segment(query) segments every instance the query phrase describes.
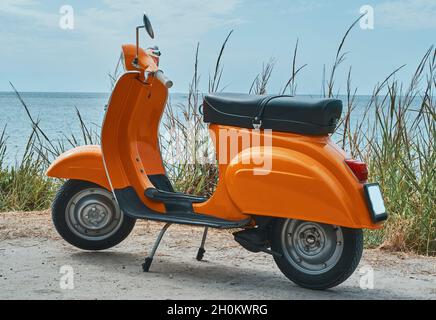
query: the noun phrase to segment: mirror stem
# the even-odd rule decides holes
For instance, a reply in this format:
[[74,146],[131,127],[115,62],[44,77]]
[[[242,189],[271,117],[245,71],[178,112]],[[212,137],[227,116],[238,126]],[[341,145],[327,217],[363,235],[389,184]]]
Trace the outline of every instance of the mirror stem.
[[138,26],[136,29],[136,56],[133,62],[134,67],[138,68],[139,66],[139,30],[142,28],[144,28],[144,26]]

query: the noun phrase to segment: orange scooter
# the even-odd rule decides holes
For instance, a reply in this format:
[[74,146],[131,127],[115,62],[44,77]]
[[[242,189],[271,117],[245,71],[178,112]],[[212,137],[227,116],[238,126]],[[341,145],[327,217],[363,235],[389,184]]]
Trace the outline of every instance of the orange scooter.
[[160,50],[156,47],[144,50],[139,47],[139,31],[144,28],[153,39],[154,35],[149,19],[144,14],[144,24],[136,28],[137,45],[124,45],[122,49],[125,72],[118,80],[110,98],[102,128],[101,145],[77,147],[63,154],[47,170],[47,176],[68,179],[59,191],[52,207],[53,222],[60,235],[71,244],[84,250],[103,250],[116,245],[126,238],[134,226],[136,218],[165,222],[150,254],[144,261],[143,270],[148,271],[163,235],[172,223],[205,227],[197,259],[202,260],[208,228],[239,229],[234,235],[236,241],[251,252],[265,252],[272,255],[279,268],[290,280],[303,287],[314,289],[326,289],[342,283],[353,273],[361,258],[363,243],[362,228],[375,229],[380,228],[387,215],[379,185],[367,183],[368,170],[364,163],[347,158],[344,151],[334,144],[329,136],[335,130],[342,111],[342,101],[335,99],[304,99],[288,96],[232,94],[224,93],[206,95],[202,105],[204,120],[214,141],[219,172],[218,184],[214,193],[209,199],[201,197],[175,192],[166,174],[161,155],[158,136],[159,124],[172,83],[159,68]]

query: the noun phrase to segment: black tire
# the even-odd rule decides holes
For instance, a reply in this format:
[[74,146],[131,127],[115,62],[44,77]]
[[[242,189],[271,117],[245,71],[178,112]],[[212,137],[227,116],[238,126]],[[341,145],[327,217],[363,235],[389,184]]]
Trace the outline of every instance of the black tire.
[[282,243],[282,233],[286,223],[292,220],[282,219],[277,219],[272,225],[270,238],[271,242],[271,249],[276,252],[282,255],[273,257],[278,267],[287,278],[298,285],[305,288],[316,290],[323,290],[334,287],[340,284],[350,277],[357,267],[361,258],[363,250],[363,234],[361,229],[355,229],[340,227],[343,238],[343,247],[336,263],[328,270],[324,273],[318,274],[311,274],[297,269],[290,261],[285,254],[286,249]]
[[120,222],[114,222],[116,225],[112,231],[107,237],[101,236],[93,238],[91,237],[81,236],[77,230],[75,231],[73,226],[67,220],[69,217],[67,212],[70,201],[78,194],[83,191],[90,190],[98,190],[109,192],[108,190],[96,184],[90,182],[78,180],[67,180],[58,192],[52,205],[52,220],[57,231],[64,240],[76,247],[85,250],[104,250],[112,247],[123,241],[130,233],[135,225],[136,219],[130,217],[125,215],[120,211],[118,211],[121,216]]

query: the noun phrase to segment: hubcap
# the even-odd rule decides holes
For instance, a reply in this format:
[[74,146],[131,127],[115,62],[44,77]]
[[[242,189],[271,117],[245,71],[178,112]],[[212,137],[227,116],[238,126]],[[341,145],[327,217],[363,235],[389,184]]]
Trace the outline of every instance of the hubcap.
[[74,195],[68,203],[66,213],[66,221],[71,231],[80,237],[87,240],[102,240],[109,237],[117,231],[122,224],[123,216],[112,194],[106,190],[98,188],[91,188],[82,191]]
[[336,265],[340,258],[343,250],[343,234],[340,227],[318,223],[295,220],[287,220],[283,228],[281,237],[283,250],[285,258],[297,269],[302,272],[315,275],[324,273],[328,271]]

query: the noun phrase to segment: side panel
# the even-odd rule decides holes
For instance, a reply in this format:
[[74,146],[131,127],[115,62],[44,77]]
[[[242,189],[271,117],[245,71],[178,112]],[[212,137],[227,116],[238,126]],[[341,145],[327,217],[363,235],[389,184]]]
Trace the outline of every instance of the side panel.
[[[220,139],[216,145],[222,145],[224,141],[228,147],[216,148],[219,154],[227,151],[232,156],[227,163],[218,155],[220,167],[220,179],[216,193],[219,199],[227,199],[224,210],[229,218],[248,214],[299,219],[356,228],[380,228],[379,224],[374,224],[371,220],[365,199],[362,185],[351,172],[345,163],[345,153],[334,144],[328,136],[313,137],[277,132],[268,132],[270,138],[267,143],[264,131],[245,129],[236,129],[231,127],[211,125],[210,128],[214,131],[216,136],[220,135],[219,131],[237,131],[238,146],[236,154],[230,151],[230,139]],[[201,208],[203,212],[212,212],[219,208],[220,203],[213,202],[215,195]],[[241,141],[248,135],[248,144]],[[261,141],[261,144],[253,145],[253,141]]]
[[111,191],[110,185],[105,173],[100,146],[93,145],[91,146],[83,146],[77,147],[66,152],[59,156],[50,166],[47,171],[47,176],[65,179],[74,179],[83,180],[95,183]]

